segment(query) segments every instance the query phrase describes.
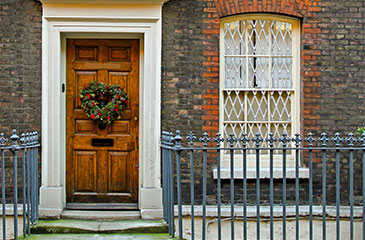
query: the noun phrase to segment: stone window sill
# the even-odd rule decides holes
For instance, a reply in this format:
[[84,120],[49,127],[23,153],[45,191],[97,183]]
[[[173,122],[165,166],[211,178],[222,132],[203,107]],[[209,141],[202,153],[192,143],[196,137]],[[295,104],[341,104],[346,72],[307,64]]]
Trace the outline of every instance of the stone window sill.
[[[303,167],[299,168],[299,178],[302,179],[309,179],[309,169],[307,168],[301,168]],[[260,179],[269,179],[270,177],[270,169],[268,168],[261,168],[260,171]],[[282,179],[283,177],[283,172],[282,168],[274,168],[273,171],[273,178],[276,179]],[[234,179],[243,179],[243,168],[234,168]],[[230,169],[228,168],[221,168],[221,179],[230,179]],[[254,168],[247,168],[247,179],[256,179],[256,169]],[[289,179],[295,179],[295,168],[287,168],[286,171],[286,178]],[[216,166],[213,170],[213,175],[214,179],[217,179],[217,170]]]

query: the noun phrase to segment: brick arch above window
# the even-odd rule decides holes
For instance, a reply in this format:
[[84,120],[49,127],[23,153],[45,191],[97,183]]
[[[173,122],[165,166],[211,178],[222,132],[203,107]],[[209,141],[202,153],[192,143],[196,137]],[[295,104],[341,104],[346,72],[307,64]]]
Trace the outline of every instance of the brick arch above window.
[[236,0],[214,0],[214,1],[219,17],[224,17],[238,14],[251,13],[270,13],[283,14],[301,18],[305,16],[307,11],[315,11],[317,7],[317,1],[299,0]]

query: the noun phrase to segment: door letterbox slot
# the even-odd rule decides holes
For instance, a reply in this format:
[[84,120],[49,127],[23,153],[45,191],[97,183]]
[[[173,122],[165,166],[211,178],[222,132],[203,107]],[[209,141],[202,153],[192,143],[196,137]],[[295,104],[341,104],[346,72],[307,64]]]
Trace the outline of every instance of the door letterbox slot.
[[92,141],[92,146],[101,147],[113,147],[114,145],[114,139],[105,139],[93,138]]

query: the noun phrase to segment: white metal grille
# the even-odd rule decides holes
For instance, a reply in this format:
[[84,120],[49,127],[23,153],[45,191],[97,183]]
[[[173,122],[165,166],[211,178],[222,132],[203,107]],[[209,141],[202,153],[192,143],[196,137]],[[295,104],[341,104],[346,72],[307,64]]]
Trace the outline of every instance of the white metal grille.
[[[273,133],[278,140],[283,132],[287,132],[289,136],[292,136],[293,118],[293,100],[296,93],[294,88],[293,77],[293,23],[269,19],[255,18],[248,19],[224,23],[224,82],[222,90],[223,102],[223,132],[225,139],[233,132],[236,138],[241,137],[243,133],[247,133],[249,138],[253,138],[258,131],[265,140],[268,136],[269,131]],[[277,141],[276,146],[281,146]],[[235,144],[239,146],[240,142]]]

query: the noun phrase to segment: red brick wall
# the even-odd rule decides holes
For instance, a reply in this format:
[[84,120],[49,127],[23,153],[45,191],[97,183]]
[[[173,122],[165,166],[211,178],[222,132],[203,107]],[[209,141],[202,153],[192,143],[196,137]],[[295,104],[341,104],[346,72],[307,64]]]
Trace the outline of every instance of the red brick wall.
[[[170,0],[163,6],[162,67],[162,130],[173,131],[177,129],[182,130],[182,136],[186,137],[189,131],[194,131],[198,138],[206,129],[212,138],[218,130],[219,66],[219,25],[221,17],[239,13],[263,12],[290,15],[301,19],[301,112],[302,130],[305,134],[310,130],[318,137],[320,131],[325,131],[333,136],[334,132],[348,133],[365,124],[364,84],[365,74],[365,4],[365,0],[322,0],[292,1],[274,0],[268,1],[240,0],[236,2],[232,0],[221,1],[215,0]],[[183,200],[186,204],[190,204],[189,165],[189,155],[187,154],[181,158],[183,182],[182,186]],[[328,165],[327,186],[328,204],[333,204],[335,190],[334,175],[335,157],[328,155],[327,161]],[[313,168],[314,204],[321,204],[321,164],[315,161]],[[214,204],[216,197],[216,183],[211,174],[217,158],[211,157],[208,164],[208,202]],[[202,179],[202,156],[197,153],[194,157],[196,184],[196,199],[202,199],[201,183]],[[348,158],[341,156],[341,186],[348,186]],[[308,204],[308,181],[300,180],[302,205]],[[228,181],[222,181],[222,198],[224,203],[229,203],[230,186]],[[235,180],[235,199],[242,199],[242,181]],[[255,203],[255,184],[248,183],[248,190],[251,204]],[[267,198],[269,191],[268,181],[261,181],[261,194]],[[348,190],[344,187],[341,191],[341,200],[344,204],[348,197]],[[282,185],[279,180],[275,185],[275,195],[279,197]],[[288,196],[293,196],[294,185],[288,182]],[[354,162],[354,169],[361,169],[361,161]],[[293,199],[288,199],[288,204],[294,204]],[[304,163],[309,158],[303,158]],[[362,179],[355,179],[358,183]],[[357,191],[361,195],[360,187]]]
[[259,12],[263,12],[284,14],[299,17],[303,17],[302,10],[306,11],[305,10],[309,4],[316,1],[286,0],[250,0],[246,1],[236,0],[214,0],[217,10],[219,17],[224,17],[237,14]]
[[203,64],[204,68],[203,77],[206,83],[206,94],[202,94],[205,101],[203,107],[206,111],[206,115],[202,117],[206,125],[201,129],[208,132],[212,136],[219,131],[219,111],[218,107],[219,89],[219,51],[216,39],[219,38],[220,18],[236,14],[255,13],[266,13],[283,14],[306,19],[302,26],[302,46],[308,46],[301,50],[301,78],[302,90],[301,109],[302,128],[304,135],[310,131],[315,131],[320,130],[317,122],[320,118],[318,101],[320,96],[316,89],[321,86],[317,78],[321,75],[316,66],[318,60],[317,56],[321,54],[317,47],[320,42],[317,35],[321,33],[321,29],[317,25],[321,23],[320,19],[316,18],[316,13],[322,11],[318,4],[319,0],[247,0],[243,1],[237,0],[202,0],[206,3],[203,11],[205,15],[203,19],[203,33],[205,36],[203,56],[205,57]]

